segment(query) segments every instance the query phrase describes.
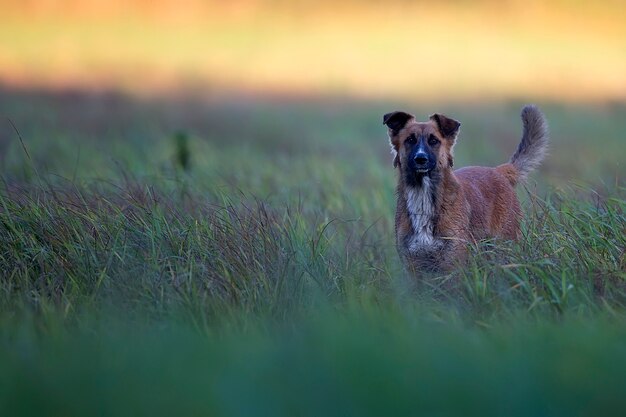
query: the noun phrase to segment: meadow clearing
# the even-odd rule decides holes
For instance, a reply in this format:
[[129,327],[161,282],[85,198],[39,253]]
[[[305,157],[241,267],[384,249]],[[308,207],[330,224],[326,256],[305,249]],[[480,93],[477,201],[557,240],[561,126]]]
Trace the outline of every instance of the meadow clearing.
[[[626,223],[625,154],[626,108],[618,78],[624,55],[608,55],[603,81],[567,95],[567,82],[557,81],[560,66],[576,58],[575,46],[559,55],[552,80],[524,94],[526,84],[505,71],[480,99],[472,73],[446,89],[446,98],[434,99],[435,86],[419,97],[419,86],[412,86],[404,97],[396,83],[360,90],[378,71],[374,65],[352,84],[338,71],[330,89],[317,85],[315,70],[308,79],[286,79],[281,90],[274,69],[296,74],[284,58],[298,47],[269,60],[265,79],[232,72],[249,46],[234,27],[192,26],[180,36],[199,39],[217,31],[231,57],[214,58],[227,69],[209,86],[192,77],[202,88],[125,88],[133,73],[120,79],[105,65],[110,53],[102,25],[85,31],[84,52],[61,55],[47,79],[45,41],[58,21],[31,32],[17,14],[0,32],[16,36],[0,56],[0,141],[0,416],[44,415],[379,416],[395,415],[544,416],[620,415],[626,406]],[[449,114],[462,122],[455,166],[500,164],[510,158],[520,138],[520,108],[531,99],[545,112],[551,131],[550,155],[519,193],[526,216],[519,242],[481,242],[474,247],[469,265],[449,273],[431,275],[418,282],[404,274],[394,247],[395,174],[381,115],[402,108],[424,118],[435,111]],[[159,67],[166,72],[203,66],[195,58],[196,44],[176,54],[148,24],[143,36],[123,44],[124,30],[111,34],[129,68]],[[281,49],[289,39],[282,26],[260,19],[261,40]],[[63,69],[83,68],[91,61],[102,72],[70,83],[74,74]],[[624,27],[608,24],[593,36],[611,38]],[[225,73],[245,82],[239,90],[219,77]],[[83,25],[67,25],[62,33],[83,33]],[[158,61],[160,44],[175,59]],[[528,39],[513,30],[507,34],[527,46]],[[584,69],[570,75],[583,82]],[[110,86],[101,76],[113,74]]]

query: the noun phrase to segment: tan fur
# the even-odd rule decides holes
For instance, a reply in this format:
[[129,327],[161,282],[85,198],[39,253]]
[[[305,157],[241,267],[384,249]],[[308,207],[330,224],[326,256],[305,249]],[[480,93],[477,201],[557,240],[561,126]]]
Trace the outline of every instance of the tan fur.
[[[403,116],[394,124],[390,114],[385,115],[384,123],[388,125],[390,140],[394,154],[394,165],[398,165],[397,204],[395,221],[396,231],[396,242],[399,254],[410,271],[417,274],[421,271],[447,269],[466,258],[468,243],[488,238],[517,239],[520,233],[521,208],[514,187],[532,168],[520,164],[519,160],[529,160],[536,166],[545,152],[547,133],[543,117],[537,109],[526,107],[523,113],[524,123],[529,112],[536,112],[535,119],[542,121],[541,137],[528,134],[525,124],[524,138],[512,162],[495,167],[469,167],[453,170],[453,148],[460,123],[441,115],[433,115],[428,122],[418,122],[410,115],[400,112]],[[410,135],[428,137],[432,134],[442,142],[436,146],[437,166],[428,174],[435,185],[433,201],[434,206],[432,220],[435,243],[416,247],[413,243],[416,235],[408,208],[410,203],[407,199],[407,191],[411,186],[406,183],[405,172],[409,150],[404,143]],[[447,131],[446,122],[455,129]],[[535,136],[540,139],[541,143],[535,142]],[[532,152],[526,150],[529,145]]]

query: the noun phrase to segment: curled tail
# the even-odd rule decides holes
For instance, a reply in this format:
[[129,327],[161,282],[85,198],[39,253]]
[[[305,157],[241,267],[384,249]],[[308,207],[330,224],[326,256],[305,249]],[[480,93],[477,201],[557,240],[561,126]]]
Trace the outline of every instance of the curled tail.
[[548,128],[546,120],[542,112],[535,105],[527,105],[522,109],[521,116],[523,123],[523,132],[521,140],[517,150],[510,160],[510,164],[514,166],[517,171],[517,182],[525,181],[529,173],[539,165],[545,156],[548,144]]

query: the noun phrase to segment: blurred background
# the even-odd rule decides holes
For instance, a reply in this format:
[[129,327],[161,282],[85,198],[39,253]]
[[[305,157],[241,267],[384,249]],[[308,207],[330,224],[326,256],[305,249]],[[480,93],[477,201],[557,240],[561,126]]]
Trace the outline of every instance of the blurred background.
[[623,100],[626,96],[626,6],[622,0],[587,2],[573,0],[443,1],[308,1],[255,0],[226,2],[194,0],[171,1],[73,0],[2,1],[0,75],[6,85],[58,88],[120,89],[135,93],[151,93],[185,89],[201,93],[230,91],[298,95],[338,94],[362,98],[404,98],[412,100],[449,100],[511,97],[576,101]]
[[[626,126],[626,7],[624,1],[584,2],[571,0],[543,1],[352,1],[340,2],[257,0],[225,2],[193,0],[159,1],[42,0],[17,2],[0,0],[0,111],[5,117],[0,126],[0,167],[7,178],[28,179],[31,165],[65,179],[113,178],[123,171],[144,178],[172,178],[181,170],[195,176],[194,182],[208,188],[225,185],[260,195],[282,193],[289,195],[312,184],[324,186],[325,178],[343,184],[342,193],[359,186],[393,188],[386,135],[380,123],[381,114],[396,109],[409,110],[422,120],[435,111],[445,113],[462,121],[461,145],[457,146],[457,165],[501,163],[510,156],[520,135],[519,108],[529,101],[543,106],[552,129],[552,153],[537,177],[540,184],[561,187],[575,183],[615,185],[623,175],[624,133]],[[26,143],[22,147],[16,133],[21,133]]]
[[[388,162],[386,136],[380,124],[381,114],[401,107],[423,118],[434,112],[445,112],[463,122],[462,145],[457,147],[458,165],[500,163],[512,153],[520,134],[519,109],[527,101],[543,105],[552,126],[553,146],[551,160],[543,166],[545,180],[557,185],[577,180],[593,183],[615,183],[622,174],[623,132],[626,125],[626,3],[619,0],[585,2],[572,0],[542,1],[352,1],[340,2],[260,0],[223,2],[194,0],[171,1],[69,0],[1,1],[0,34],[0,111],[13,122],[30,144],[33,159],[47,170],[65,177],[104,176],[122,166],[133,172],[160,175],[172,159],[172,136],[190,138],[190,163],[205,173],[229,178],[245,190],[247,182],[222,163],[224,143],[240,152],[268,153],[273,164],[278,152],[288,165],[300,156],[330,154],[359,156],[386,169]],[[4,173],[19,176],[25,157],[12,126],[3,121],[0,130],[0,160]],[[268,185],[276,175],[271,171],[261,185]]]

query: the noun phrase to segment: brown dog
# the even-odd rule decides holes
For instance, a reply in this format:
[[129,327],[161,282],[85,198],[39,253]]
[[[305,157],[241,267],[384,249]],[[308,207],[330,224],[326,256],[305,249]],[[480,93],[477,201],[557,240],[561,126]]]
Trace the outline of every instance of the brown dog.
[[535,106],[525,106],[521,114],[524,128],[521,143],[509,162],[495,167],[467,167],[453,171],[453,149],[460,126],[460,122],[439,114],[433,114],[427,122],[417,122],[413,115],[398,111],[384,115],[383,122],[387,127],[394,157],[393,163],[399,170],[397,190],[397,205],[395,222],[397,250],[410,272],[447,269],[467,256],[467,243],[486,238],[516,239],[520,232],[521,208],[513,187],[524,179],[543,159],[548,143],[547,125],[543,114]]

